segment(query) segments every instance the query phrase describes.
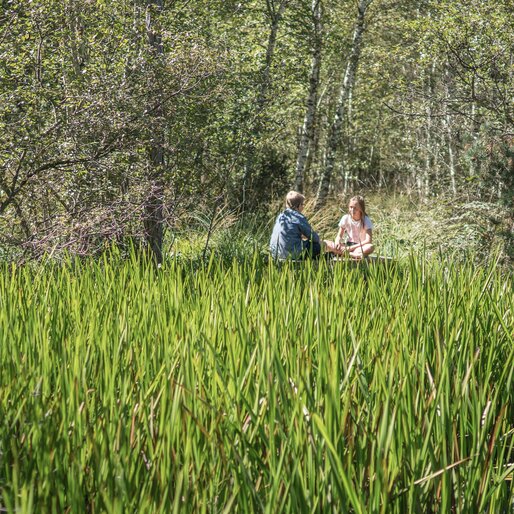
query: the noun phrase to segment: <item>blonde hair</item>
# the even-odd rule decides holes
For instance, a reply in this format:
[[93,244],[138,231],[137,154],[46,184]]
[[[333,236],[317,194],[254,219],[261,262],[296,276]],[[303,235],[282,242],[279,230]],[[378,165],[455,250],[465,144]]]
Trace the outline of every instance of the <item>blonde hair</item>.
[[296,210],[305,202],[305,196],[302,194],[295,191],[291,191],[287,193],[286,198],[286,207],[289,208]]
[[353,201],[357,203],[362,213],[361,219],[360,221],[363,228],[364,226],[364,220],[367,215],[365,205],[365,201],[363,197],[359,195],[357,195],[350,198],[348,206]]
[[367,214],[366,215],[365,201],[363,197],[359,195],[357,195],[349,199],[349,204],[353,201],[357,202],[358,205],[360,210],[361,210],[363,215],[362,217],[366,216]]

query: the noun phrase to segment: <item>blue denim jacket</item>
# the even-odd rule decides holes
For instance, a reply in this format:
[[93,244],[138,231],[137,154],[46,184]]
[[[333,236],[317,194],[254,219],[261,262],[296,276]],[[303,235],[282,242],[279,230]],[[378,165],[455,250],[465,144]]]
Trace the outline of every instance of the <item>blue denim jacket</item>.
[[314,243],[320,243],[319,235],[312,229],[305,216],[299,212],[295,210],[287,208],[286,210],[279,214],[276,220],[271,237],[270,244],[270,250],[274,258],[284,259],[288,257],[296,258],[301,256],[304,247],[302,240],[302,235]]

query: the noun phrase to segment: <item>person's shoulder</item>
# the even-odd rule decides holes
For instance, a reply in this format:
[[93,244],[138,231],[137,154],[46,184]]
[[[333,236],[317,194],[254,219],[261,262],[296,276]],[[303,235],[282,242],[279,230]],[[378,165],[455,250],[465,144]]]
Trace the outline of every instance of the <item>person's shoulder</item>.
[[364,226],[371,229],[373,228],[373,224],[369,216],[367,215],[365,215],[364,220]]
[[339,224],[340,226],[344,225],[348,222],[349,216],[349,214],[344,214],[341,218]]
[[293,209],[291,209],[292,216],[300,220],[305,220],[307,219],[305,215],[300,212]]

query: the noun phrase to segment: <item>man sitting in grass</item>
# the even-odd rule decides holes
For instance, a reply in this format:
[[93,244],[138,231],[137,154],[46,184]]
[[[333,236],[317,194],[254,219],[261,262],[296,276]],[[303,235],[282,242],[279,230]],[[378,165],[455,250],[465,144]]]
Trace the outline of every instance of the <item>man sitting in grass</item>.
[[319,236],[311,227],[306,218],[302,213],[305,202],[305,196],[295,191],[290,191],[286,197],[286,209],[278,215],[272,233],[270,243],[270,250],[274,259],[302,259],[306,257],[318,258],[320,254],[321,249]]

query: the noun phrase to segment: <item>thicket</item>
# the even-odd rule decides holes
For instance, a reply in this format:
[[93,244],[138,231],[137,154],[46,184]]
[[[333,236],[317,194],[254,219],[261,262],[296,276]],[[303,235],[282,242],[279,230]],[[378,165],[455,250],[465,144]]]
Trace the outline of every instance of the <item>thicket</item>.
[[[513,178],[512,111],[514,31],[510,1],[484,2],[476,0],[443,1],[343,0],[202,1],[124,0],[115,3],[101,0],[1,0],[0,21],[0,241],[3,250],[28,258],[68,251],[81,256],[96,254],[105,246],[130,240],[150,246],[159,261],[168,239],[191,213],[213,212],[215,207],[246,216],[259,210],[269,216],[275,202],[291,187],[301,185],[311,197],[383,190],[430,204],[441,196],[453,198],[463,224],[470,227],[466,216],[489,209],[497,213],[512,209]],[[501,218],[512,227],[508,213]]]
[[[394,192],[386,193],[371,193],[366,197],[368,213],[374,223],[373,240],[376,248],[375,254],[403,261],[413,254],[449,259],[460,262],[471,259],[481,266],[494,259],[505,269],[509,269],[514,261],[514,237],[512,212],[498,203],[438,198],[427,203],[419,202],[417,198]],[[256,252],[267,259],[269,240],[276,215],[285,207],[282,199],[272,203],[269,214],[254,213],[243,216],[237,212],[222,208],[209,209],[197,207],[195,211],[181,216],[181,221],[169,235],[165,242],[165,259],[177,257],[206,259],[213,253],[226,262],[236,259],[241,262]],[[337,233],[337,225],[342,215],[346,214],[349,197],[342,195],[329,199],[325,207],[316,211],[314,198],[307,201],[305,213],[313,227],[323,239],[334,239]]]

